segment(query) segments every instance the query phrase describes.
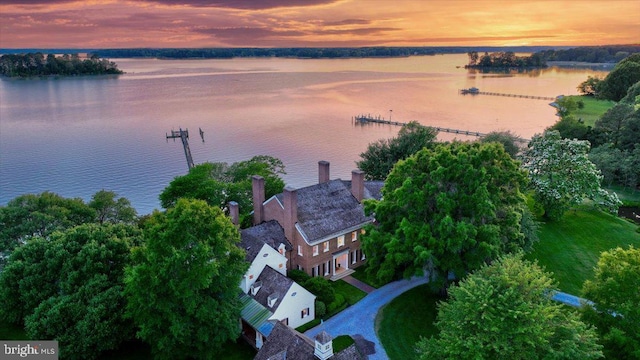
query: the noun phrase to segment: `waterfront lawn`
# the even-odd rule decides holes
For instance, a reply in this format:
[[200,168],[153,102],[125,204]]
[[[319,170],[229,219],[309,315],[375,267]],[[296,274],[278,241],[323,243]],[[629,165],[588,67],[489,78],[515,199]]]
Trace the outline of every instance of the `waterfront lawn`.
[[422,336],[428,338],[437,334],[437,329],[434,325],[437,314],[436,305],[440,298],[430,293],[427,285],[421,285],[407,291],[393,300],[379,311],[376,317],[376,332],[389,358],[393,360],[416,359],[415,346]]
[[549,272],[553,273],[553,277],[558,281],[560,290],[575,295],[581,295],[581,291],[584,281],[593,277],[595,267],[602,252],[619,246],[625,248],[631,245],[640,248],[640,233],[636,232],[637,226],[623,219],[592,208],[587,205],[567,212],[561,220],[542,224],[539,234],[540,241],[534,245],[533,251],[525,256],[530,260],[535,260]]
[[595,123],[609,108],[613,107],[616,103],[612,101],[606,100],[598,100],[593,97],[589,96],[569,96],[575,98],[576,101],[582,101],[585,105],[583,109],[578,109],[570,114],[577,119],[582,119],[585,125],[593,127]]

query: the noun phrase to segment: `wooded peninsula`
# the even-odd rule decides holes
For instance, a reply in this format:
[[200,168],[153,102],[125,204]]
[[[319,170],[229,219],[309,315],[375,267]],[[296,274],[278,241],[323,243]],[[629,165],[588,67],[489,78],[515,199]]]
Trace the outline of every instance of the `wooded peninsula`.
[[96,55],[92,55],[83,59],[77,54],[66,54],[58,56],[54,54],[47,54],[46,57],[43,53],[37,52],[38,53],[16,54],[7,54],[0,57],[0,75],[11,77],[63,76],[92,75],[115,74],[122,74],[123,72],[117,68],[116,64],[105,59],[101,59]]

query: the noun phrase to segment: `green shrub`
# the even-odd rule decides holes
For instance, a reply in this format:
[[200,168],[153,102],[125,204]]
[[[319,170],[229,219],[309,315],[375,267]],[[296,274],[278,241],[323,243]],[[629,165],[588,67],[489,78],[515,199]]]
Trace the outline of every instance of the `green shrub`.
[[344,296],[341,294],[336,294],[335,296],[335,300],[331,303],[328,305],[327,309],[329,313],[330,314],[334,313],[337,309],[344,305],[346,306]]
[[317,318],[321,318],[325,316],[326,314],[327,308],[325,303],[321,301],[317,300],[315,302],[315,317]]
[[289,270],[287,276],[294,281],[300,285],[304,287],[304,283],[311,278],[310,276],[303,271],[294,269],[295,270]]
[[333,287],[329,281],[322,277],[314,277],[307,280],[300,285],[302,286],[317,297],[317,300],[330,304],[335,300],[336,292]]

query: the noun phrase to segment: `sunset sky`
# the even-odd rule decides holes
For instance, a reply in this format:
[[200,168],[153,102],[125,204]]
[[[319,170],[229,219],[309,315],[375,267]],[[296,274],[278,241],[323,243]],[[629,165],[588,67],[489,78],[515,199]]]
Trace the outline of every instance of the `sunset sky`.
[[640,0],[570,0],[564,1],[542,0],[499,0],[495,1],[453,0],[165,0],[0,0],[0,48],[120,48],[143,47],[342,47],[365,46],[534,46],[538,45],[567,46],[640,43]]

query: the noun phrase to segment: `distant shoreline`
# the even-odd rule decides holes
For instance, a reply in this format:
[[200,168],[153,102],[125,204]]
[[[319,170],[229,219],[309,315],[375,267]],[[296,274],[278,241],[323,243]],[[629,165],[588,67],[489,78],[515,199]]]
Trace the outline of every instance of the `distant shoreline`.
[[582,68],[587,67],[591,68],[595,67],[602,68],[613,68],[617,63],[592,63],[588,62],[568,61],[547,61],[547,66],[574,67],[580,67]]

